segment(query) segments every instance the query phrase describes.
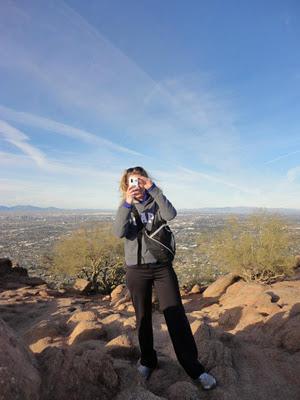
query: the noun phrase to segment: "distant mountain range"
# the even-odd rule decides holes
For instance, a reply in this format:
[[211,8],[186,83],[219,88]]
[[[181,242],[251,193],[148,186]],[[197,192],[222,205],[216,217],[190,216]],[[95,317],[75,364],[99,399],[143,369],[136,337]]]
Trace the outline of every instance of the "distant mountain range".
[[[274,208],[252,207],[210,207],[196,208],[190,209],[186,208],[178,209],[178,211],[183,213],[187,212],[192,213],[196,212],[199,213],[228,213],[245,214],[249,214],[263,209],[267,212],[285,214],[285,215],[298,214],[300,215],[300,209],[284,208]],[[106,212],[115,212],[115,209],[92,209],[84,208],[72,209],[68,209],[53,207],[41,207],[29,205],[25,205],[9,206],[0,205],[0,212],[12,212],[16,211],[27,212],[54,212],[85,211],[89,211],[93,212],[97,211]]]
[[53,207],[41,207],[29,205],[25,205],[9,206],[0,205],[0,212],[11,211],[17,211],[34,212],[36,211],[41,212],[46,211],[44,212],[54,211],[52,212],[65,211],[112,211],[115,209],[79,209],[81,208],[75,209],[68,209]]
[[239,207],[208,207],[189,209],[178,209],[178,211],[183,212],[192,212],[211,213],[215,213],[213,214],[220,213],[225,213],[246,214],[250,214],[254,212],[256,212],[260,210],[265,210],[266,212],[273,213],[279,213],[285,215],[293,215],[297,214],[300,215],[300,207],[299,209],[287,208],[282,208],[260,207],[253,207],[241,206]]

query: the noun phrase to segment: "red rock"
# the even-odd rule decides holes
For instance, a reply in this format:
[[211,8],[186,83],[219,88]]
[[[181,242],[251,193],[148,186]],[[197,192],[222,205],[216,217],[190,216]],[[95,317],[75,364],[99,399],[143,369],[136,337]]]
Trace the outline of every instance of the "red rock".
[[15,332],[1,320],[0,321],[0,396],[1,399],[10,400],[20,399],[25,400],[39,400],[41,396],[39,396],[41,381],[37,363],[33,355],[30,350]]

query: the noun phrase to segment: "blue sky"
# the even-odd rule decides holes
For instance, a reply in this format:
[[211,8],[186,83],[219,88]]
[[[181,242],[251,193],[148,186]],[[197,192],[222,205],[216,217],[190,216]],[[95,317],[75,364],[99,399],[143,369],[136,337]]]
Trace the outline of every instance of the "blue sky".
[[228,206],[289,207],[299,208],[300,190],[300,7],[299,1],[156,1],[74,0],[45,2],[28,0],[24,2],[1,0],[0,12],[0,205],[28,204],[72,208],[116,208],[120,200],[118,185],[121,174],[126,167],[142,165],[177,208],[219,207]]

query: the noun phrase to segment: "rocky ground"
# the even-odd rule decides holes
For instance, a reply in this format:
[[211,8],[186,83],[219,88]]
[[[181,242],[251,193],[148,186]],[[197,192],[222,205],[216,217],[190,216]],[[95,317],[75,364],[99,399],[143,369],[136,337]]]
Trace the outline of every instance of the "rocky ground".
[[0,263],[0,399],[11,400],[87,400],[91,399],[142,400],[151,399],[194,400],[200,399],[227,400],[270,400],[300,400],[300,281],[299,274],[288,280],[266,285],[245,282],[238,277],[230,274],[219,279],[203,291],[196,288],[188,294],[182,293],[182,299],[199,350],[199,359],[217,379],[219,385],[211,391],[204,391],[189,378],[178,362],[167,329],[163,313],[159,308],[159,302],[153,297],[153,321],[155,346],[159,360],[159,367],[146,382],[137,374],[135,365],[139,357],[139,349],[136,335],[134,310],[126,286],[120,285],[108,296],[95,295],[89,296],[78,293],[51,289],[41,279],[28,276],[23,268],[13,269],[3,259]]

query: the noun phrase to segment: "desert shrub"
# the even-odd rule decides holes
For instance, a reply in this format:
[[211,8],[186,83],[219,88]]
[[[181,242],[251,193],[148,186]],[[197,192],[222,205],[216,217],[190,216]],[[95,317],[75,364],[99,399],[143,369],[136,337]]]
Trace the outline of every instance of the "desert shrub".
[[268,215],[263,211],[248,216],[241,222],[236,216],[229,216],[224,229],[211,236],[209,241],[206,235],[204,243],[201,237],[198,241],[199,248],[203,247],[209,258],[218,265],[220,271],[237,273],[247,281],[251,281],[270,282],[275,280],[292,274],[295,263],[295,259],[292,254],[291,245],[291,237],[285,221],[276,214]]
[[125,273],[124,266],[124,253],[121,240],[115,237],[112,232],[112,228],[111,224],[105,223],[98,223],[100,224],[84,225],[71,233],[60,238],[54,245],[52,252],[53,268],[54,272],[59,272],[80,278],[84,278],[92,282],[94,291],[99,291],[102,293],[108,293],[119,284],[123,282]]
[[188,289],[189,291],[195,284],[199,284],[201,286],[209,284],[213,282],[221,273],[215,269],[217,268],[209,264],[195,261],[193,263],[193,267],[189,267],[189,263],[178,265],[173,265],[176,270],[180,286]]
[[[173,265],[176,270],[178,276],[179,282],[181,286],[187,288],[192,288],[196,284],[203,286],[212,283],[220,275],[220,271],[218,270],[217,266],[212,264],[208,258],[206,254],[206,246],[201,247],[201,250],[198,246],[191,249],[187,250],[178,249],[177,252],[175,261]],[[201,243],[204,244],[206,236],[201,233]]]

